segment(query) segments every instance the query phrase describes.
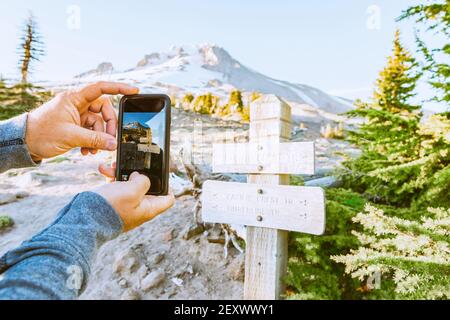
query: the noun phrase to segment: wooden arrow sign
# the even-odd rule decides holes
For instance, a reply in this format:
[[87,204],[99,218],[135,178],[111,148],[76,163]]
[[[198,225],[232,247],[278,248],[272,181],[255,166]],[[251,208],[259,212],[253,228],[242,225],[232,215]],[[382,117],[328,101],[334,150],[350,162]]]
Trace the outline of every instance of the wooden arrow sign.
[[300,142],[278,143],[264,142],[260,143],[213,144],[213,155],[212,168],[213,172],[230,173],[250,173],[273,174],[303,174],[310,175],[314,174],[315,168],[314,142]]
[[235,224],[301,232],[318,235],[323,234],[325,226],[325,206],[323,188],[276,185],[251,184],[215,181],[207,181],[203,184],[202,201],[202,218],[204,222]]

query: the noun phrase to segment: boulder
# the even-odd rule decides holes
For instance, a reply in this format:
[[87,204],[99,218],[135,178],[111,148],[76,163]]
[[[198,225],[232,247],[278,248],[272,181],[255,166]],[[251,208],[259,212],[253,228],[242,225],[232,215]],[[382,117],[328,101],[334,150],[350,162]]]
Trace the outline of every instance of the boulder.
[[164,281],[166,277],[164,271],[160,270],[155,270],[148,275],[143,279],[141,281],[140,288],[145,292],[149,291],[149,290],[157,287]]
[[119,275],[125,276],[129,275],[138,269],[139,265],[140,265],[139,260],[137,256],[133,251],[129,250],[124,250],[126,251],[119,252],[116,256],[116,258],[113,264],[113,272]]
[[165,257],[165,253],[163,252],[157,252],[148,258],[148,262],[150,266],[153,266],[159,264]]
[[15,194],[9,193],[0,193],[0,205],[3,205],[11,203],[17,201],[17,198]]

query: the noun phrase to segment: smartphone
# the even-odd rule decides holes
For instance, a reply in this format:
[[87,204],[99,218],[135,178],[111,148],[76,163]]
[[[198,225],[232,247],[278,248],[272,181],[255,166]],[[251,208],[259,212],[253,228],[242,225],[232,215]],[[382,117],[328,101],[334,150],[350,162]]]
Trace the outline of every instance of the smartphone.
[[140,94],[136,95],[125,96],[121,99],[119,107],[118,144],[117,154],[116,177],[116,181],[127,181],[132,173],[136,171],[150,178],[151,186],[147,194],[152,195],[167,195],[168,191],[169,177],[170,124],[171,120],[171,103],[170,99],[167,95],[157,94]]

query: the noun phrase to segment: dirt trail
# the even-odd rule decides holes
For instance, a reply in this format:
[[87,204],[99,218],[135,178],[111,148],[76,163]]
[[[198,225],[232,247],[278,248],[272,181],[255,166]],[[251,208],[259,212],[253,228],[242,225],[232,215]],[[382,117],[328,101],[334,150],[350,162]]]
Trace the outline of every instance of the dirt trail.
[[[92,273],[88,286],[80,299],[242,299],[244,269],[244,255],[232,247],[228,249],[228,257],[224,258],[223,242],[224,236],[218,227],[203,230],[195,224],[192,211],[195,201],[191,194],[177,198],[176,205],[165,214],[146,224],[105,244],[99,251],[92,269]],[[72,199],[78,192],[89,190],[106,182],[97,171],[98,164],[102,162],[111,162],[113,154],[100,152],[99,155],[83,157],[75,150],[63,156],[46,162],[37,168],[13,170],[0,175],[0,215],[8,215],[16,221],[14,226],[0,234],[0,255],[15,247],[51,223],[58,211]],[[211,142],[216,142],[232,136],[237,137],[237,141],[245,140],[247,127],[234,123],[222,121],[174,110],[172,134],[172,153],[179,162],[179,150],[186,147],[186,141],[194,138],[193,156],[201,151],[205,154],[201,159],[207,168],[210,157]],[[313,126],[309,132],[295,136],[295,140],[315,139],[319,169],[331,168],[340,160],[333,153],[347,148],[346,143],[321,139]],[[176,177],[170,181],[176,193],[190,184]]]

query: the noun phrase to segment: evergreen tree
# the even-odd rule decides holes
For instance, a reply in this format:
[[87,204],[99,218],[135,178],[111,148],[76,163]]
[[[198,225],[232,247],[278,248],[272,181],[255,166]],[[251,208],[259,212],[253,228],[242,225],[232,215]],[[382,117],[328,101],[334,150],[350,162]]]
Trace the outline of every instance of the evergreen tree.
[[25,112],[27,112],[44,103],[51,98],[52,94],[44,89],[43,88],[34,86],[28,83],[20,83],[10,86],[6,85],[4,81],[0,81],[0,120],[5,120]]
[[250,104],[247,104],[247,105],[243,107],[242,112],[242,120],[247,123],[248,122],[250,121]]
[[211,93],[207,93],[199,96],[194,100],[193,105],[193,111],[196,112],[203,114],[210,114],[214,113],[218,105],[219,100],[215,95],[214,97]]
[[234,90],[230,92],[230,94],[228,103],[225,107],[225,114],[229,114],[235,112],[242,113],[244,106],[241,91],[237,90]]
[[[372,278],[373,280],[378,272],[379,288],[372,286],[366,289],[373,292],[373,298],[404,299],[450,299],[450,293],[450,227],[450,209],[446,210],[441,208],[433,209],[429,208],[428,212],[424,212],[419,220],[414,221],[388,216],[380,209],[368,204],[363,213],[359,213],[352,222],[361,224],[365,230],[355,233],[362,245],[356,250],[351,250],[351,254],[331,257],[337,262],[345,264],[347,273],[362,281]],[[390,288],[394,290],[385,290]]]
[[195,98],[193,94],[189,93],[187,93],[183,98],[181,103],[183,110],[187,111],[190,110],[192,102],[193,102]]
[[187,93],[183,98],[182,102],[184,103],[188,103],[188,104],[192,103],[193,99],[194,101],[194,97],[191,93]]
[[395,35],[393,53],[388,59],[386,67],[381,71],[376,83],[376,87],[371,103],[365,103],[357,100],[357,108],[347,113],[353,117],[363,117],[365,121],[358,130],[349,133],[349,140],[361,148],[362,154],[358,159],[346,161],[344,165],[350,173],[343,176],[347,186],[361,193],[365,193],[374,198],[386,202],[394,202],[398,204],[406,204],[416,189],[402,190],[402,185],[411,178],[412,172],[391,171],[391,175],[386,179],[381,179],[376,173],[382,169],[407,163],[419,157],[420,140],[418,134],[421,115],[419,106],[413,105],[408,101],[413,97],[417,81],[420,75],[417,71],[418,64],[412,56],[401,44],[399,30]]
[[[449,41],[450,37],[450,0],[444,0],[442,1],[433,1],[433,3],[419,5],[408,8],[399,19],[400,20],[411,18],[415,19],[416,23],[425,27],[425,30],[418,31],[417,38],[417,42],[420,50],[425,58],[424,65],[424,70],[428,75],[430,84],[435,88],[436,93],[432,100],[442,103],[443,111],[449,112],[450,90],[450,67],[448,63],[450,60],[450,45]],[[443,39],[444,45],[440,47],[428,47],[423,38],[423,33],[432,31],[435,38],[439,37]],[[440,41],[435,41],[435,43],[440,43]]]
[[19,49],[20,61],[19,59],[20,68],[22,79],[22,83],[28,83],[28,77],[30,70],[31,65],[33,61],[39,61],[40,57],[44,54],[43,43],[40,35],[38,31],[37,23],[33,15],[30,13],[25,23],[23,31],[23,35],[21,39],[21,43]]

